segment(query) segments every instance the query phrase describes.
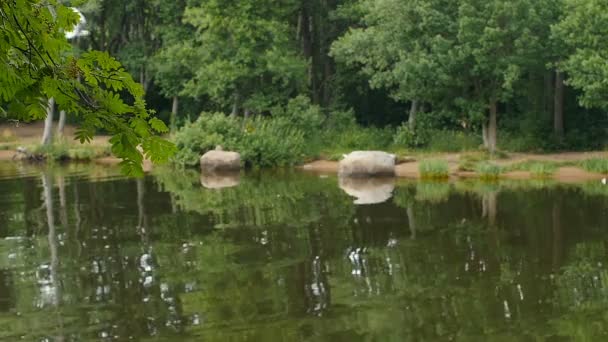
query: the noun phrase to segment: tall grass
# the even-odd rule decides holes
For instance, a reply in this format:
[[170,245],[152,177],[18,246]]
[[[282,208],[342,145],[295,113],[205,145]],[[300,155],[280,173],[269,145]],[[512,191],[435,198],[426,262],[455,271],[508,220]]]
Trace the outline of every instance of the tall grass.
[[594,159],[591,159],[585,160],[581,162],[581,167],[587,171],[590,172],[600,173],[604,174],[608,174],[608,159],[592,158]]
[[420,177],[423,179],[430,179],[434,180],[443,179],[447,179],[449,175],[449,167],[447,162],[443,160],[436,160],[430,159],[432,160],[423,160],[420,162],[419,169]]
[[492,163],[486,162],[479,162],[476,167],[475,170],[481,180],[498,180],[503,171],[501,166]]
[[50,145],[37,145],[32,148],[32,154],[40,156],[49,161],[61,161],[65,160],[82,161],[87,161],[106,156],[111,154],[109,146],[98,146],[76,143],[70,143],[63,141],[58,141]]
[[530,166],[529,171],[531,174],[533,178],[549,178],[553,176],[557,170],[558,167],[554,164],[550,163],[546,163],[538,162],[540,163],[535,163]]

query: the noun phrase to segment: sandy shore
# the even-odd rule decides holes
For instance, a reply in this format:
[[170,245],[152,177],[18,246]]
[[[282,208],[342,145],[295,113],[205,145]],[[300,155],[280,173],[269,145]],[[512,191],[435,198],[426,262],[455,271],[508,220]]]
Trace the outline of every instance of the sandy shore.
[[[495,164],[505,167],[516,164],[529,161],[550,162],[560,163],[581,161],[592,158],[604,158],[608,159],[608,152],[563,152],[565,153],[547,154],[513,154],[508,158],[494,161]],[[565,166],[558,169],[549,179],[562,182],[581,182],[604,179],[607,175],[589,172],[577,167],[571,166]],[[478,176],[475,172],[467,171],[459,171],[458,166],[461,154],[441,154],[432,158],[435,159],[443,159],[448,163],[450,176],[452,178],[475,178]],[[335,161],[319,160],[300,166],[299,169],[309,172],[324,174],[338,174],[339,162]],[[397,177],[403,178],[416,179],[420,178],[419,167],[420,163],[417,160],[396,165],[395,173]],[[508,179],[518,179],[522,180],[535,178],[530,172],[524,171],[511,171],[501,175],[501,178]]]

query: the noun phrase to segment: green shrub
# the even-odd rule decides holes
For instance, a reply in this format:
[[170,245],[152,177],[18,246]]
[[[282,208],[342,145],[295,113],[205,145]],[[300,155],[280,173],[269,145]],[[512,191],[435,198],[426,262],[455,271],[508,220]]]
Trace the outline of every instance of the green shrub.
[[313,105],[308,97],[300,95],[288,102],[286,106],[281,106],[275,107],[272,111],[272,118],[282,120],[291,128],[301,130],[306,137],[311,137],[318,135],[319,129],[323,126],[324,116],[319,105]]
[[328,118],[324,126],[327,129],[336,132],[345,131],[356,126],[356,120],[354,112],[351,108],[350,110],[335,110],[330,113]]
[[221,113],[202,113],[200,117],[195,121],[187,124],[183,127],[175,134],[174,141],[178,150],[173,159],[174,163],[184,166],[193,166],[198,165],[200,156],[206,152],[213,149],[218,145],[222,145],[225,149],[233,149],[237,147],[238,141],[242,135],[242,123],[240,119],[228,116]]
[[314,143],[319,139],[319,131],[322,123],[322,115],[320,109],[301,98],[295,98],[285,107],[279,107],[275,108],[271,117],[256,116],[247,120],[237,117],[227,116],[221,113],[211,114],[202,114],[195,122],[188,124],[178,131],[174,138],[178,151],[173,159],[174,163],[184,166],[197,166],[201,155],[219,145],[223,146],[227,150],[233,150],[239,152],[242,160],[245,165],[253,167],[267,167],[292,165],[301,161],[308,155],[315,153],[318,144]]
[[592,158],[594,159],[589,159],[582,162],[581,161],[581,165],[586,171],[591,172],[597,173],[608,174],[608,159]]
[[62,142],[46,145],[41,145],[35,146],[32,150],[32,154],[35,155],[44,157],[44,159],[49,160],[53,160],[57,161],[64,160],[68,160],[69,156],[68,145]]
[[394,145],[401,147],[414,148],[418,148],[426,146],[429,144],[431,138],[429,130],[425,128],[420,126],[413,130],[409,127],[407,123],[405,123],[398,127],[395,133],[393,140]]
[[419,169],[420,174],[421,178],[426,179],[443,179],[448,178],[449,174],[449,170],[448,163],[443,160],[424,160],[420,162]]
[[488,161],[490,159],[490,155],[487,153],[480,152],[478,153],[469,153],[460,155],[459,160],[458,171],[476,171],[477,166],[482,162]]
[[87,161],[102,157],[111,155],[110,146],[91,146],[83,145],[79,146],[71,145],[68,149],[68,158],[71,160],[83,161]]
[[281,119],[271,119],[259,117],[247,122],[247,127],[244,134],[237,144],[236,150],[240,152],[242,159],[246,165],[256,167],[268,167],[293,165],[303,160],[307,154],[307,145],[304,131],[290,126],[289,123]]
[[41,145],[35,146],[32,150],[32,154],[35,155],[41,156],[45,159],[51,161],[61,161],[65,160],[84,161],[92,160],[96,158],[105,156],[110,154],[109,147],[75,143],[71,143],[64,141],[58,141],[49,145]]
[[429,138],[428,149],[432,151],[449,152],[454,152],[478,150],[482,142],[480,137],[471,133],[461,131],[447,130],[432,130],[429,134]]
[[388,148],[391,144],[393,132],[391,129],[387,128],[381,129],[373,127],[365,128],[356,125],[339,132],[329,130],[325,132],[324,141],[326,142],[328,149],[335,149],[337,148],[345,151],[360,150],[383,150]]
[[502,168],[498,165],[492,163],[486,162],[479,162],[476,168],[476,171],[479,177],[484,180],[497,180],[500,176],[502,172]]

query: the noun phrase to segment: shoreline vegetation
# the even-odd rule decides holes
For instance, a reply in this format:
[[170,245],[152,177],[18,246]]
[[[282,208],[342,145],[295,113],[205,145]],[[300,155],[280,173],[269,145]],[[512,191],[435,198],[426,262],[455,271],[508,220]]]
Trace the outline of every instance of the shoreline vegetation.
[[[482,151],[444,152],[432,152],[421,150],[391,151],[397,155],[396,178],[423,179],[478,179],[486,181],[493,181],[503,179],[513,179],[518,180],[535,179],[552,180],[562,182],[580,182],[605,179],[608,175],[608,151],[542,153],[501,153],[494,156]],[[25,125],[10,133],[4,128],[4,140],[0,142],[0,161],[15,161],[19,155],[18,148],[23,146],[29,151],[40,153],[47,153],[47,158],[59,162],[88,162],[106,165],[116,165],[121,161],[111,154],[107,137],[98,136],[89,144],[80,144],[68,136],[53,145],[53,149],[48,151],[41,150],[37,144],[38,127],[29,127]],[[339,157],[330,157],[332,152],[323,149],[320,157],[306,160],[302,162],[281,166],[319,174],[338,174]],[[144,161],[144,170],[152,171],[152,162]]]

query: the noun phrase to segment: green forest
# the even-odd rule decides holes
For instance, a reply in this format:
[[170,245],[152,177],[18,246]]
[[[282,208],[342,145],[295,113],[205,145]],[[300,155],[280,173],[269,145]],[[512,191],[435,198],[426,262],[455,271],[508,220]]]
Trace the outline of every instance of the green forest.
[[[2,25],[0,33],[0,116],[3,121],[44,119],[47,105],[40,98],[54,98],[58,108],[71,114],[67,120],[80,126],[78,137],[84,142],[100,131],[112,134],[112,151],[135,171],[142,158],[135,148],[142,143],[144,155],[156,161],[171,159],[180,165],[197,165],[200,154],[218,145],[241,152],[246,164],[260,167],[295,164],[321,157],[330,159],[354,149],[453,151],[471,150],[536,152],[604,149],[608,140],[608,0],[200,0],[15,0],[0,2]],[[85,16],[88,35],[67,41],[63,34],[79,20],[69,7],[77,7]],[[155,134],[165,134],[170,143]]]

